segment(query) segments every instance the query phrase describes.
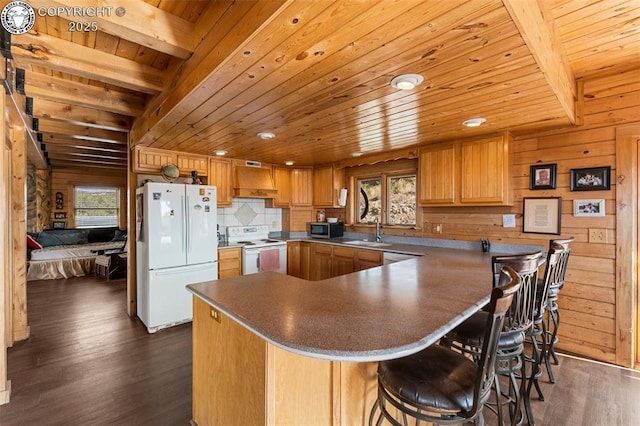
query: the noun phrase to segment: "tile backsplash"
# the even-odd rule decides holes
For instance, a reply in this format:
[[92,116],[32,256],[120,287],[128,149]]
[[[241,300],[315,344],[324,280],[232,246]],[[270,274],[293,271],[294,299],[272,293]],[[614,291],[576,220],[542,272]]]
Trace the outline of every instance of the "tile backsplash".
[[234,198],[231,207],[219,208],[217,212],[221,235],[226,235],[226,226],[233,226],[262,225],[268,225],[270,232],[278,232],[282,231],[282,208],[269,208],[265,207],[265,199],[238,198]]

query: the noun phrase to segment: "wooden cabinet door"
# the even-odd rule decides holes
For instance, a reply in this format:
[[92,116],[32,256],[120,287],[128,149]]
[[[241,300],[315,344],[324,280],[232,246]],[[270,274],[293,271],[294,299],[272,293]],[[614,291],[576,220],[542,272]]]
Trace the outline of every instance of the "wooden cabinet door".
[[334,246],[333,251],[332,276],[338,276],[343,275],[354,272],[354,249],[346,247],[338,246]]
[[220,279],[242,275],[241,254],[241,248],[227,248],[218,250],[218,274]]
[[300,278],[308,280],[310,279],[310,253],[311,243],[303,240],[300,244]]
[[231,161],[227,159],[211,158],[210,157],[209,162],[208,184],[213,185],[217,187],[217,207],[228,207],[232,205],[232,170]]
[[206,156],[201,156],[185,154],[177,154],[177,164],[182,174],[189,176],[191,175],[191,172],[195,170],[199,176],[208,176],[208,162]]
[[375,267],[382,265],[383,261],[383,254],[381,251],[361,249],[357,249],[354,254],[354,270],[358,271]]
[[450,205],[456,202],[458,168],[457,153],[457,145],[432,148],[424,148],[420,150],[418,171],[419,179],[419,203],[422,205]]
[[462,142],[461,147],[461,203],[468,204],[508,204],[510,200],[509,192],[510,188],[508,138],[498,137],[478,141]]
[[287,274],[295,277],[302,278],[301,269],[301,260],[300,253],[301,241],[292,241],[287,243]]
[[333,269],[332,262],[333,264],[332,246],[328,244],[312,243],[310,250],[310,280],[315,281],[330,278],[333,276]]
[[136,146],[134,150],[134,157],[133,172],[148,172],[156,174],[160,172],[162,165],[171,163],[177,165],[177,156],[175,152],[171,151]]
[[273,207],[289,207],[291,200],[291,171],[289,168],[274,166],[273,171],[274,184],[277,191],[272,203]]
[[339,190],[344,186],[344,169],[336,169],[331,165],[329,166],[322,166],[314,168],[313,175],[313,203],[314,207],[338,207]]
[[310,169],[291,169],[291,198],[290,200],[291,206],[312,206],[313,200],[313,170],[309,168]]

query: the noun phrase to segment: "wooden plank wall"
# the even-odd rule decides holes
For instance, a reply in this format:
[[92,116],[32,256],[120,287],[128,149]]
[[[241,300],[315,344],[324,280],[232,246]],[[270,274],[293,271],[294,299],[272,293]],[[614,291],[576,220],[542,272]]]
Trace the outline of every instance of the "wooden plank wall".
[[[51,172],[50,196],[52,205],[51,212],[51,220],[64,220],[62,219],[53,219],[53,215],[57,212],[66,212],[67,216],[66,223],[66,227],[71,228],[75,226],[73,205],[74,197],[74,187],[78,185],[91,186],[116,186],[121,188],[120,195],[120,205],[123,212],[120,217],[119,227],[122,229],[127,229],[127,216],[126,211],[128,203],[127,196],[127,192],[126,169],[120,175],[102,171],[98,169],[87,172],[86,170],[70,169],[56,169]],[[55,209],[55,197],[57,192],[63,193],[63,209]]]
[[[547,247],[549,238],[575,237],[564,288],[559,301],[562,318],[558,348],[611,363],[616,363],[616,352],[627,352],[630,348],[621,348],[616,340],[616,201],[615,197],[616,173],[616,127],[633,123],[640,123],[640,83],[638,70],[584,81],[584,125],[568,130],[516,136],[513,148],[513,171],[514,207],[456,208],[424,208],[423,237],[454,239],[476,241],[483,237],[495,242],[537,244]],[[522,233],[522,197],[537,197],[541,196],[562,196],[562,228],[560,236]],[[570,192],[570,168],[612,166],[610,191]],[[557,163],[557,185],[555,190],[529,190],[529,174],[531,164]],[[573,202],[577,199],[605,199],[607,216],[591,218],[573,217]],[[607,229],[606,244],[588,243],[588,228]],[[502,216],[506,213],[517,214],[516,228],[502,228]],[[441,235],[430,234],[431,223],[443,223]]]
[[[7,372],[7,349],[12,343],[13,331],[11,323],[12,313],[12,296],[11,277],[13,273],[11,268],[10,243],[11,239],[9,222],[11,217],[9,204],[11,187],[10,167],[11,163],[11,148],[6,121],[2,120],[0,124],[0,134],[3,140],[3,144],[0,148],[0,231],[0,277],[2,284],[0,284],[0,405],[8,403],[10,398],[10,383]],[[6,106],[6,96],[1,96],[0,101],[0,115],[5,118]]]

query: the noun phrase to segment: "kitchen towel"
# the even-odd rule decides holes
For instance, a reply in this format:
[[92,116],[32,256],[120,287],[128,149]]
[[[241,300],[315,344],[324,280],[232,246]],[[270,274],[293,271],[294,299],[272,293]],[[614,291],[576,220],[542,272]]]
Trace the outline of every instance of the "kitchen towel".
[[281,251],[277,248],[272,249],[262,250],[259,253],[259,272],[271,271],[279,269],[280,263],[279,252]]

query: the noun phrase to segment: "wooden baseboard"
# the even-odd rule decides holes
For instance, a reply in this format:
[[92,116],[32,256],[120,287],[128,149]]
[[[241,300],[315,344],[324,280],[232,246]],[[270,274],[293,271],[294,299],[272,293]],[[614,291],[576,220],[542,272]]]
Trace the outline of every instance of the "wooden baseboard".
[[0,405],[3,405],[9,403],[10,399],[11,389],[11,382],[9,379],[6,383],[5,388],[4,390],[0,390]]

